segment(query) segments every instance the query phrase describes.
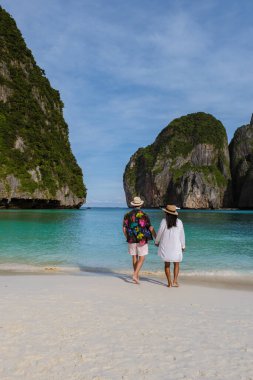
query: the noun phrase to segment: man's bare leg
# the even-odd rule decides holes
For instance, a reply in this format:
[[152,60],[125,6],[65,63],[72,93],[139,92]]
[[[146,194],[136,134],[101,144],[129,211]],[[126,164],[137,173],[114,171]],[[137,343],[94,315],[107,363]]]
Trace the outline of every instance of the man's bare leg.
[[179,286],[177,280],[179,273],[179,262],[174,262],[174,274],[173,287],[177,287]]
[[133,277],[133,281],[138,284],[139,282],[139,273],[142,266],[145,260],[145,256],[139,256],[139,259],[137,263],[136,267],[134,271]]
[[133,270],[135,271],[138,260],[138,255],[133,255],[132,258]]
[[170,262],[165,262],[165,272],[167,279],[168,283],[168,287],[171,287],[172,285],[170,273]]

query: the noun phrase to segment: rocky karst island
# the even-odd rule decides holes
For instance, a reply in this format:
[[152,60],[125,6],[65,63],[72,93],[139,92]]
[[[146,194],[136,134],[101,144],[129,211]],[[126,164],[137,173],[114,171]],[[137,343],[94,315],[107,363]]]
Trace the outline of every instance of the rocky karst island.
[[52,88],[44,72],[36,63],[31,52],[26,46],[25,42],[13,19],[4,9],[0,7],[0,207],[35,208],[78,208],[85,202],[86,194],[86,189],[84,185],[82,172],[71,150],[68,134],[68,127],[63,117],[63,103],[60,98],[59,92]]
[[162,130],[153,143],[145,148],[140,148],[131,158],[126,167],[123,178],[124,188],[128,206],[133,196],[137,194],[144,198],[146,207],[156,207],[169,203],[174,203],[183,208],[192,209],[213,209],[237,207],[247,209],[253,207],[253,122],[237,130],[229,147],[226,131],[222,123],[213,116],[202,112],[198,112],[175,119],[167,127]]
[[253,209],[253,116],[252,116],[250,124],[241,127],[237,129],[231,142],[229,146],[230,153],[231,167],[231,172],[233,181],[234,199],[235,207],[246,209]]

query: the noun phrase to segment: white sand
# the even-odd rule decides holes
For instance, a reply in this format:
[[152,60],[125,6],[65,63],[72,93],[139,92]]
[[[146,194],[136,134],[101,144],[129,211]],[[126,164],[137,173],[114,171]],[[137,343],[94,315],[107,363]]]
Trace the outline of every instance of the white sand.
[[180,288],[166,288],[158,278],[153,282],[147,278],[139,286],[128,283],[126,278],[106,275],[53,275],[0,276],[0,380],[24,379],[28,380],[75,379],[164,379],[168,380],[185,379],[217,379],[224,380],[253,379],[253,291],[206,287],[184,283]]

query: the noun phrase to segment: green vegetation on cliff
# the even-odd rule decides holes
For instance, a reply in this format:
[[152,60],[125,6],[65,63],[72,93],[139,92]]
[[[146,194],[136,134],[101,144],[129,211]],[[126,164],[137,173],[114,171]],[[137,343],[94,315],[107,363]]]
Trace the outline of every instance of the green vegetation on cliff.
[[251,209],[253,208],[253,142],[253,117],[250,124],[244,125],[236,130],[234,136],[229,145],[230,155],[231,172],[233,181],[233,185],[234,197],[235,206],[240,208]]
[[[67,186],[74,195],[79,198],[85,198],[86,194],[82,173],[71,150],[68,137],[68,127],[64,120],[62,112],[63,104],[60,98],[59,92],[52,88],[43,70],[37,66],[31,52],[26,46],[21,34],[17,28],[16,23],[8,13],[0,7],[0,181],[4,182],[7,176],[13,174],[21,183],[20,191],[32,195],[35,190],[41,191],[48,194],[48,198],[55,196],[57,190]],[[37,178],[32,177],[31,173],[37,171]]]
[[[220,207],[224,193],[230,185],[230,173],[228,147],[226,131],[221,122],[211,115],[203,112],[199,112],[180,117],[174,120],[160,132],[153,144],[150,145],[145,148],[140,148],[131,158],[126,167],[124,175],[124,187],[128,199],[135,194],[141,195],[145,200],[146,204],[152,207],[166,202],[168,198],[173,200],[173,196],[178,197],[177,202],[182,205],[188,202],[192,204],[199,204],[199,207]],[[208,189],[210,200],[206,200],[205,205],[201,206],[200,198],[195,201],[194,194],[189,196],[190,201],[186,201],[187,197],[185,192],[191,193],[192,189],[199,187],[199,194],[203,192],[203,198],[207,199],[204,193]],[[229,201],[225,200],[223,204],[228,204]],[[228,190],[228,199],[231,195]]]
[[185,156],[191,151],[196,144],[210,144],[219,149],[223,149],[224,139],[227,138],[225,129],[221,122],[211,115],[203,112],[199,112],[180,117],[174,120],[165,128],[159,134],[154,144],[162,146],[168,144],[170,154],[176,156],[180,155]]
[[[126,179],[130,181],[133,185],[138,171],[138,167],[142,167],[145,171],[152,171],[156,176],[162,169],[159,165],[154,168],[157,158],[162,158],[171,159],[172,163],[172,172],[175,178],[182,177],[184,173],[190,169],[199,171],[200,167],[188,164],[183,166],[178,169],[173,168],[173,161],[179,157],[185,157],[199,144],[209,144],[214,146],[219,153],[221,161],[225,162],[229,169],[229,165],[223,151],[224,143],[228,140],[225,129],[221,122],[211,115],[201,112],[199,112],[180,117],[174,120],[160,132],[153,144],[138,150],[135,154],[135,160],[136,164],[132,168],[128,167],[125,173]],[[212,171],[219,185],[222,181],[221,174],[216,169]],[[204,166],[201,170],[204,173],[211,172],[214,165],[207,170]]]

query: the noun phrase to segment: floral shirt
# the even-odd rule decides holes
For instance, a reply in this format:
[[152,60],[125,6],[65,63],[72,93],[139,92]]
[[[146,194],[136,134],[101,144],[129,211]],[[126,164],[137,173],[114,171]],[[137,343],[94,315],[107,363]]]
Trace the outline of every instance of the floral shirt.
[[127,242],[130,243],[139,243],[142,245],[146,244],[148,240],[152,240],[152,235],[149,229],[151,225],[149,217],[142,210],[138,209],[133,209],[133,210],[127,213],[124,217],[123,223],[123,227],[126,228],[127,236]]

